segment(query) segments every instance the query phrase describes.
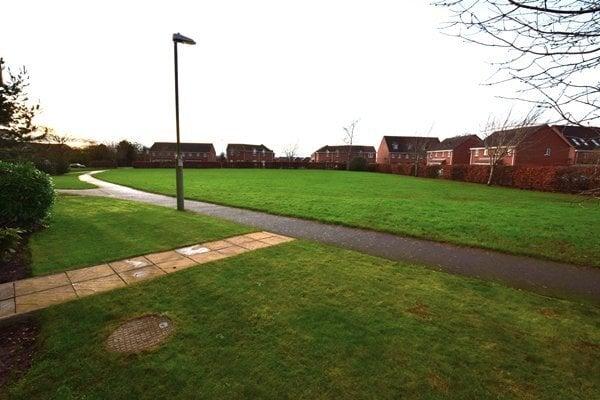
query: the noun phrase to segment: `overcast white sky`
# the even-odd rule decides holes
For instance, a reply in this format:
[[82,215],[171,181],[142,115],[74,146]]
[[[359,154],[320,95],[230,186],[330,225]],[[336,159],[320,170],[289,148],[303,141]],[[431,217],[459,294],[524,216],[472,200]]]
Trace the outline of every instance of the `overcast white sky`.
[[197,45],[180,47],[180,93],[182,141],[191,142],[213,142],[220,152],[228,142],[263,143],[278,152],[288,144],[298,143],[303,156],[326,144],[342,144],[342,126],[360,117],[357,144],[378,146],[382,135],[410,135],[428,132],[433,125],[432,135],[442,138],[468,132],[477,132],[490,113],[503,114],[512,106],[494,96],[510,93],[507,88],[481,86],[494,70],[487,63],[493,59],[492,50],[463,44],[460,40],[442,35],[437,29],[447,16],[446,11],[429,5],[429,0],[299,1],[122,1],[43,1],[21,0],[1,4],[0,53],[9,66],[26,65],[30,70],[32,98],[38,99],[44,111],[37,121],[74,136],[101,141],[115,141],[125,138],[149,145],[156,141],[174,141],[173,58],[171,34],[178,31],[197,40]]

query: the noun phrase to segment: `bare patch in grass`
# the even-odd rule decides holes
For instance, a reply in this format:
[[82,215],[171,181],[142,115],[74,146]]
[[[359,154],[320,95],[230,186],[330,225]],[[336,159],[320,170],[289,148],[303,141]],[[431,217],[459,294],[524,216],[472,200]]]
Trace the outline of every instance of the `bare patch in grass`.
[[406,310],[408,312],[420,318],[421,319],[430,319],[431,316],[428,305],[418,302],[414,306]]

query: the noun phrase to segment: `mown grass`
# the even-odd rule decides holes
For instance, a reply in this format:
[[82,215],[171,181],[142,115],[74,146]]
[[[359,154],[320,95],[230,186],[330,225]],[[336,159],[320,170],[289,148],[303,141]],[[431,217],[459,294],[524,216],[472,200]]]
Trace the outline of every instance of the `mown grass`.
[[[397,263],[337,248],[297,241],[182,271],[150,282],[64,304],[39,312],[43,323],[40,350],[28,375],[6,389],[3,397],[14,399],[157,399],[301,398],[457,399],[587,399],[600,398],[600,310],[595,306],[548,298],[486,282],[454,276],[411,265]],[[135,355],[123,355],[106,352],[103,341],[124,320],[149,313],[167,314],[174,322],[175,334],[158,349]]]
[[[539,257],[585,265],[600,267],[600,201],[569,195],[526,191],[449,181],[360,172],[299,170],[217,169],[208,170],[193,169],[185,171],[185,194],[187,198],[342,224],[428,239]],[[101,179],[154,192],[171,195],[175,193],[174,172],[168,169],[117,169],[96,176]]]
[[86,189],[95,188],[96,186],[86,182],[81,181],[78,179],[79,175],[85,173],[85,171],[77,170],[61,175],[52,176],[52,181],[53,179],[55,189]]
[[205,241],[209,241],[252,231],[252,229],[214,218],[186,212],[179,212],[168,208],[106,198],[68,196],[60,195],[57,200],[47,227],[31,236],[30,243],[33,275],[40,275],[105,262]]

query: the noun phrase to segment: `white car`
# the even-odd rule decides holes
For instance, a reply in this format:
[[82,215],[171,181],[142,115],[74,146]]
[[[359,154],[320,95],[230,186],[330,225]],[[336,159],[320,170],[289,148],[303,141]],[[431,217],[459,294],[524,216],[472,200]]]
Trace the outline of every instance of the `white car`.
[[85,168],[85,165],[78,163],[72,163],[68,166],[70,166],[70,168]]

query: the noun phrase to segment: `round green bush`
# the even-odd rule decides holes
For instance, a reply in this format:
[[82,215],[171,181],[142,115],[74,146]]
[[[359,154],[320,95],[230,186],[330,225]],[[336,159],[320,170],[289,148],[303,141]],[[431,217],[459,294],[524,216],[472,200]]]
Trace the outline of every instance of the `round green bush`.
[[31,163],[13,163],[0,161],[0,226],[7,227],[31,228],[43,221],[48,215],[55,198],[53,186],[50,176],[36,169]]

